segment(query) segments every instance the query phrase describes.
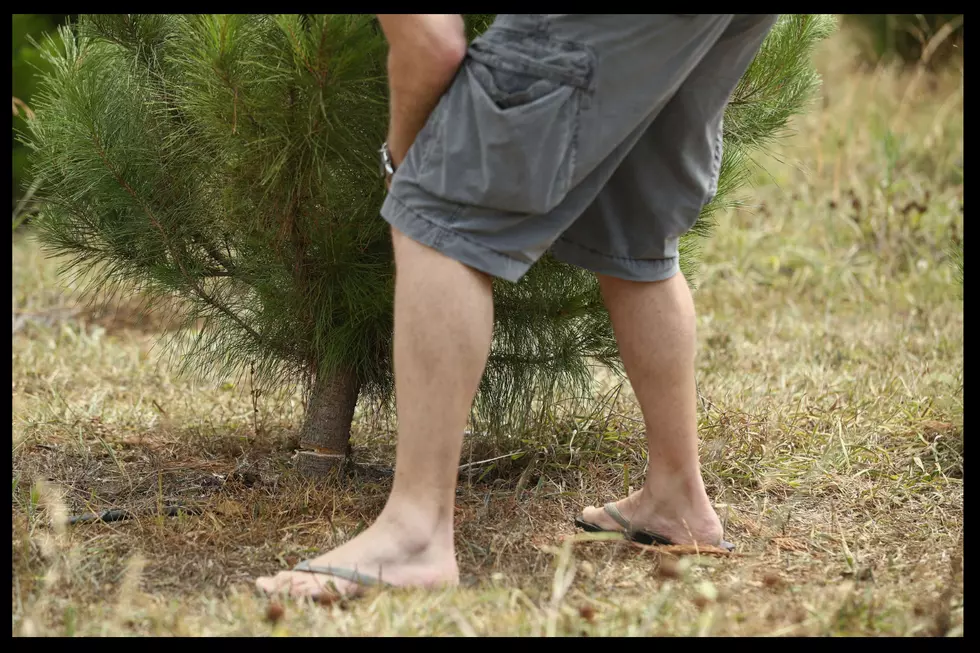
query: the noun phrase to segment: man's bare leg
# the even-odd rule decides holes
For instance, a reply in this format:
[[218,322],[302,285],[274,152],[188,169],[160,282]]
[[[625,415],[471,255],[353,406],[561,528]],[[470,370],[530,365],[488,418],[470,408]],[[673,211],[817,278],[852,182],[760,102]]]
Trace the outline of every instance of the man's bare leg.
[[[485,366],[491,340],[493,312],[491,278],[416,242],[393,230],[396,265],[394,355],[398,425],[395,477],[390,498],[376,522],[356,538],[311,561],[313,566],[355,569],[395,585],[430,586],[459,582],[453,535],[455,495],[463,432]],[[258,587],[270,593],[288,591],[296,597],[321,594],[332,583],[341,594],[353,591],[349,583],[328,576],[302,572],[283,572],[257,581]]]
[[[454,556],[453,517],[455,489],[463,430],[488,354],[492,325],[492,302],[490,278],[413,241],[393,229],[392,234],[397,269],[395,299],[395,344],[396,398],[399,426],[394,489],[377,522],[356,538],[310,562],[312,566],[354,569],[396,585],[429,585],[458,582],[458,570]],[[404,14],[378,16],[390,46],[388,61],[391,109],[388,145],[395,164],[400,164],[422,126],[457,72],[467,48],[461,15]],[[335,578],[303,572],[286,572],[256,580],[259,588],[274,593],[288,588],[295,596],[317,595],[330,583],[343,594],[353,590],[351,584]]]
[[[649,455],[648,471],[643,487],[618,503],[618,508],[634,529],[645,529],[662,535],[677,543],[700,543],[717,545],[722,535],[721,525],[706,493],[700,469],[698,454],[695,372],[696,326],[693,300],[684,276],[679,273],[668,280],[650,283],[633,282],[600,275],[599,280],[612,321],[626,371],[645,418]],[[589,507],[583,513],[584,520],[610,530],[620,530],[620,526],[601,508]]]

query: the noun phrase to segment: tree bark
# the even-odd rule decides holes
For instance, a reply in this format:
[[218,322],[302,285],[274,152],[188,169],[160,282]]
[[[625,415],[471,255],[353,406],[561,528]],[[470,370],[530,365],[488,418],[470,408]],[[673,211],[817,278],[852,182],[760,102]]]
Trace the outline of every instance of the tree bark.
[[310,478],[323,478],[343,466],[349,451],[350,428],[360,388],[360,383],[353,371],[343,370],[330,375],[318,376],[313,387],[300,437],[300,450],[295,467],[301,474]]

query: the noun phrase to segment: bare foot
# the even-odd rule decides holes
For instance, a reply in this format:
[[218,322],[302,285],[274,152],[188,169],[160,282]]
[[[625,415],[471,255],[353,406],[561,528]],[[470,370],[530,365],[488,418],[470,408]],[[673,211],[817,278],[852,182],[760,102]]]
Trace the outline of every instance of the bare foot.
[[[722,540],[722,529],[720,521],[706,497],[701,501],[691,503],[656,501],[649,498],[644,488],[615,503],[617,507],[625,519],[629,521],[632,530],[643,530],[658,534],[677,544],[703,544],[719,546]],[[609,531],[623,531],[622,526],[601,507],[590,506],[584,509],[582,516],[585,521]]]
[[[458,584],[459,574],[453,548],[452,524],[424,532],[401,519],[391,517],[382,513],[377,522],[352,540],[309,561],[310,566],[342,568],[375,578],[387,585],[403,587],[432,587]],[[306,597],[317,598],[323,595],[351,596],[365,589],[359,584],[330,575],[299,571],[283,571],[273,576],[261,577],[256,580],[256,587],[269,594],[288,594],[296,598]]]

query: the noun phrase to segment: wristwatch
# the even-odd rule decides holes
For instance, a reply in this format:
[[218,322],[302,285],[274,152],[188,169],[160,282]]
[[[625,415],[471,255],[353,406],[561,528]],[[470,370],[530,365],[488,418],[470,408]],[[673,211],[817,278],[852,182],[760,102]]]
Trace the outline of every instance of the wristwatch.
[[387,142],[382,144],[380,151],[380,172],[382,177],[386,180],[386,184],[390,185],[391,179],[396,170]]

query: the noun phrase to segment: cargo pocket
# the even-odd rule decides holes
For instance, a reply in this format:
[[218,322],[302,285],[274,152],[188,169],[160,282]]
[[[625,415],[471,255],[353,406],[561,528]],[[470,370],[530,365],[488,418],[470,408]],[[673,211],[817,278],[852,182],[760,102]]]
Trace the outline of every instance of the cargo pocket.
[[514,213],[543,214],[555,208],[567,194],[574,169],[580,108],[583,96],[589,91],[594,67],[590,49],[534,34],[496,28],[475,40],[453,85],[438,105],[418,182],[428,192],[452,202]]

